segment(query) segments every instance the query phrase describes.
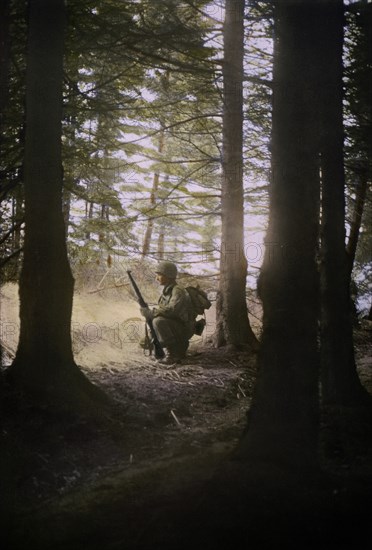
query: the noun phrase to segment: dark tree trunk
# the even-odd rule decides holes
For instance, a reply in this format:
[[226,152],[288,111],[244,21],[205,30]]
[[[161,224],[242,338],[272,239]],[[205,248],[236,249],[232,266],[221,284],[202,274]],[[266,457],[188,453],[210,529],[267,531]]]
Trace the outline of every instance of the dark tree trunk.
[[238,455],[246,459],[302,468],[317,462],[318,407],[318,360],[317,337],[318,301],[318,276],[316,263],[319,225],[319,165],[317,144],[318,126],[317,78],[319,13],[317,8],[305,1],[293,3],[277,3],[275,18],[275,38],[272,137],[272,180],[270,188],[270,212],[264,263],[259,286],[264,308],[263,335],[259,357],[258,377],[247,428],[238,449]]
[[27,115],[24,170],[25,190],[25,230],[24,257],[20,280],[20,337],[15,359],[9,370],[9,377],[12,382],[21,386],[31,394],[62,394],[71,398],[80,381],[90,387],[73,360],[70,326],[73,295],[73,279],[67,257],[62,205],[61,121],[62,117],[63,43],[65,18],[64,9],[64,0],[29,0],[29,29],[26,88],[26,107]]
[[343,142],[344,138],[343,115],[343,66],[342,61],[343,39],[343,0],[334,0],[326,3],[323,9],[324,15],[321,26],[323,37],[322,55],[319,62],[322,69],[322,78],[320,85],[322,100],[321,163],[322,194],[321,209],[321,305],[321,367],[322,397],[325,403],[345,404],[361,397],[364,393],[356,371],[354,356],[350,290],[350,266],[345,249],[345,186]]
[[67,260],[61,199],[62,190],[61,135],[62,101],[64,4],[63,0],[32,0],[29,5],[29,37],[27,63],[26,94],[26,136],[24,169],[25,189],[25,216],[26,228],[23,264],[20,283],[21,311],[21,328],[20,341],[14,366],[19,365],[19,370],[25,370],[25,376],[35,376],[35,369],[38,377],[48,376],[50,371],[60,368],[61,364],[72,364],[70,325],[72,306],[73,280]]
[[226,0],[225,9],[223,78],[224,86],[223,137],[222,166],[222,196],[221,201],[222,225],[219,296],[217,304],[217,324],[215,336],[215,346],[231,345],[235,346],[248,345],[256,350],[257,341],[249,323],[246,296],[247,262],[244,249],[244,210],[243,187],[243,64],[244,42],[244,0]]

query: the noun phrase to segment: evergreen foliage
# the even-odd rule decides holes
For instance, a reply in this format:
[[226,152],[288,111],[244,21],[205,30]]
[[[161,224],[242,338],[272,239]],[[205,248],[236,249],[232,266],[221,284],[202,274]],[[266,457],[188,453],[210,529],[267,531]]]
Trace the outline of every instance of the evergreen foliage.
[[372,196],[371,192],[372,170],[372,107],[371,103],[372,91],[372,5],[358,2],[350,5],[347,14],[345,65],[346,98],[345,105],[345,125],[346,135],[345,162],[347,181],[346,195],[347,203],[347,219],[349,227],[349,237],[347,249],[351,257],[354,278],[358,286],[358,290],[354,287],[353,295],[357,294],[359,312],[367,315],[370,308],[370,294],[372,266]]
[[[64,88],[63,135],[64,212],[70,259],[74,266],[105,261],[109,254],[115,258],[140,258],[143,253],[151,260],[165,255],[180,263],[185,269],[203,267],[216,272],[220,253],[222,101],[222,40],[223,2],[176,0],[157,0],[133,1],[70,0],[67,5]],[[17,279],[23,244],[23,163],[25,104],[25,64],[27,25],[27,1],[7,0],[0,32],[4,46],[0,60],[1,92],[0,193],[2,280]],[[273,21],[273,4],[254,0],[245,7],[244,104],[244,185],[246,240],[254,243],[267,217],[271,121]],[[347,8],[346,79],[346,162],[348,186],[348,220],[352,219],[360,169],[367,170],[369,183],[371,170],[370,115],[370,5],[352,2]],[[371,199],[368,185],[356,258],[360,266],[370,261],[370,238]],[[150,238],[150,247],[144,251],[145,234]]]

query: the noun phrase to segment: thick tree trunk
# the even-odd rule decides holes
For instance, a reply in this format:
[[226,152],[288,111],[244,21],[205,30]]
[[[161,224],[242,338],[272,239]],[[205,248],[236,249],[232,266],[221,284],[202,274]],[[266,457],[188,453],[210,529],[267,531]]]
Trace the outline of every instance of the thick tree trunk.
[[238,449],[237,455],[250,460],[301,468],[317,463],[318,406],[318,352],[317,348],[318,278],[316,263],[319,221],[319,166],[317,145],[318,125],[317,85],[318,39],[319,10],[307,2],[277,3],[275,23],[275,39],[272,138],[272,180],[270,188],[270,212],[264,263],[259,287],[264,309],[263,334],[259,359],[258,377],[247,428]]
[[32,358],[34,362],[27,365],[27,376],[38,374],[37,378],[47,375],[44,369],[53,370],[59,368],[63,363],[72,364],[70,327],[72,304],[73,280],[67,260],[61,198],[62,190],[61,135],[62,101],[64,4],[63,0],[32,0],[30,4],[26,102],[27,112],[24,173],[25,185],[25,217],[26,227],[24,257],[20,283],[21,308],[20,312],[21,322],[20,340],[15,364],[24,365]]
[[244,0],[226,0],[225,8],[223,77],[224,85],[223,140],[222,163],[222,196],[221,201],[222,223],[219,296],[217,304],[217,323],[215,337],[215,346],[231,345],[235,346],[248,345],[256,349],[257,341],[249,323],[246,296],[247,262],[244,249],[244,211],[243,188],[243,64],[244,42]]
[[324,17],[322,26],[323,40],[322,56],[320,62],[322,70],[321,92],[322,98],[321,165],[322,182],[321,251],[321,365],[322,397],[325,403],[344,404],[360,398],[364,393],[356,371],[354,356],[352,321],[350,302],[350,267],[345,248],[345,185],[343,147],[344,132],[343,121],[343,86],[342,77],[343,69],[342,60],[343,38],[343,0],[333,0],[324,7]]
[[25,227],[24,258],[20,280],[20,337],[15,359],[9,370],[9,378],[14,384],[19,384],[31,394],[62,393],[71,397],[79,382],[87,382],[73,361],[70,326],[73,294],[73,279],[67,257],[62,207],[62,181],[61,136],[63,62],[64,0],[30,0],[29,5],[29,36],[27,60],[26,97],[27,116],[24,171],[25,187]]

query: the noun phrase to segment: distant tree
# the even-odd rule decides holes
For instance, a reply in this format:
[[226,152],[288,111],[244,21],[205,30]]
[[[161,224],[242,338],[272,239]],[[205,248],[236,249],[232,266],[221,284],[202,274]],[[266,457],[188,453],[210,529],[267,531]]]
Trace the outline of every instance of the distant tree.
[[[150,254],[152,238],[153,231],[154,225],[154,220],[150,213],[147,223],[142,246],[142,256],[144,257]],[[155,209],[159,187],[160,175],[158,170],[154,172],[153,181],[150,196],[150,208]],[[159,154],[162,154],[164,149],[164,130],[161,129],[159,136],[158,151]]]
[[[144,249],[148,254],[150,233],[155,233],[158,218],[159,223],[169,215],[176,215],[178,188],[184,193],[191,181],[190,175],[195,173],[195,155],[202,156],[197,142],[192,152],[193,141],[206,134],[206,129],[202,125],[208,103],[208,87],[213,81],[209,57],[212,49],[203,43],[208,26],[198,9],[205,1],[185,2],[164,1],[160,11],[158,2],[151,0],[139,3],[115,1],[101,4],[94,10],[94,2],[68,2],[69,20],[73,22],[68,35],[68,48],[66,108],[77,130],[75,137],[64,142],[64,153],[69,160],[65,168],[68,173],[72,204],[82,199],[87,202],[87,216],[79,215],[79,223],[70,223],[70,250],[78,253],[83,239],[87,255],[105,247],[119,254],[129,252],[141,253],[138,236],[143,231],[143,222],[148,223]],[[168,184],[161,178],[158,204],[148,204],[149,173],[169,176]],[[168,158],[158,151],[158,121],[163,121],[168,144],[172,140],[171,152]],[[162,93],[162,80],[158,75],[170,75],[171,82],[170,92]],[[116,161],[116,178],[113,186],[108,186],[112,161]],[[110,206],[110,222],[96,214]],[[188,140],[191,145],[187,155],[183,154],[182,147]],[[119,207],[118,196],[131,212]],[[166,219],[167,230],[177,225]],[[64,129],[73,137],[74,132],[66,125]],[[97,246],[97,234],[105,237]],[[154,147],[149,146],[150,138],[154,139]],[[164,246],[166,254],[168,243],[165,237]],[[180,216],[193,215],[183,211]]]
[[27,116],[24,171],[25,185],[25,220],[26,226],[23,263],[20,280],[20,337],[15,359],[8,371],[8,378],[16,385],[31,393],[49,396],[53,403],[68,407],[75,399],[77,404],[83,394],[82,389],[93,388],[75,364],[73,359],[70,326],[72,309],[73,281],[67,256],[62,208],[62,168],[61,145],[63,56],[65,17],[64,0],[29,0],[29,29],[26,88],[26,110]]
[[249,322],[246,298],[247,261],[245,256],[244,239],[243,160],[243,66],[244,44],[244,0],[226,0],[225,7],[223,75],[223,137],[222,160],[222,185],[221,208],[222,222],[220,278],[217,307],[217,324],[215,336],[216,346],[230,345],[237,346],[244,344],[256,349],[257,341]]

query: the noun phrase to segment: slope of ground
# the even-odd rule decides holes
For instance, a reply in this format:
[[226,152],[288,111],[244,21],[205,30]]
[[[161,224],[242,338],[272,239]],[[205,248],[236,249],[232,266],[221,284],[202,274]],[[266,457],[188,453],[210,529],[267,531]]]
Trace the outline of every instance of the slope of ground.
[[[371,505],[372,447],[368,434],[370,418],[361,421],[346,411],[343,417],[348,432],[345,447],[341,436],[328,448],[323,460],[327,479],[302,479],[273,469],[270,479],[260,471],[251,472],[230,460],[234,448],[245,427],[256,376],[256,359],[245,352],[223,352],[209,346],[208,337],[213,328],[213,312],[209,312],[207,338],[193,338],[186,362],[179,365],[164,366],[147,357],[137,343],[144,331],[136,303],[108,298],[95,293],[76,295],[74,302],[73,330],[75,355],[85,374],[112,398],[110,412],[102,411],[101,419],[54,417],[40,407],[23,405],[10,394],[4,402],[3,441],[7,448],[1,470],[3,506],[0,517],[8,520],[10,548],[14,550],[29,547],[47,550],[140,549],[189,548],[196,545],[194,535],[203,548],[226,548],[235,547],[260,549],[277,547],[280,532],[286,547],[321,548],[319,541],[326,541],[324,548],[359,548],[356,538],[350,539],[338,524],[348,521],[361,533]],[[3,338],[11,355],[15,348],[18,328],[16,288],[10,285],[2,291]],[[356,333],[358,369],[363,384],[372,394],[371,330],[368,324]],[[306,535],[310,544],[299,543]]]

